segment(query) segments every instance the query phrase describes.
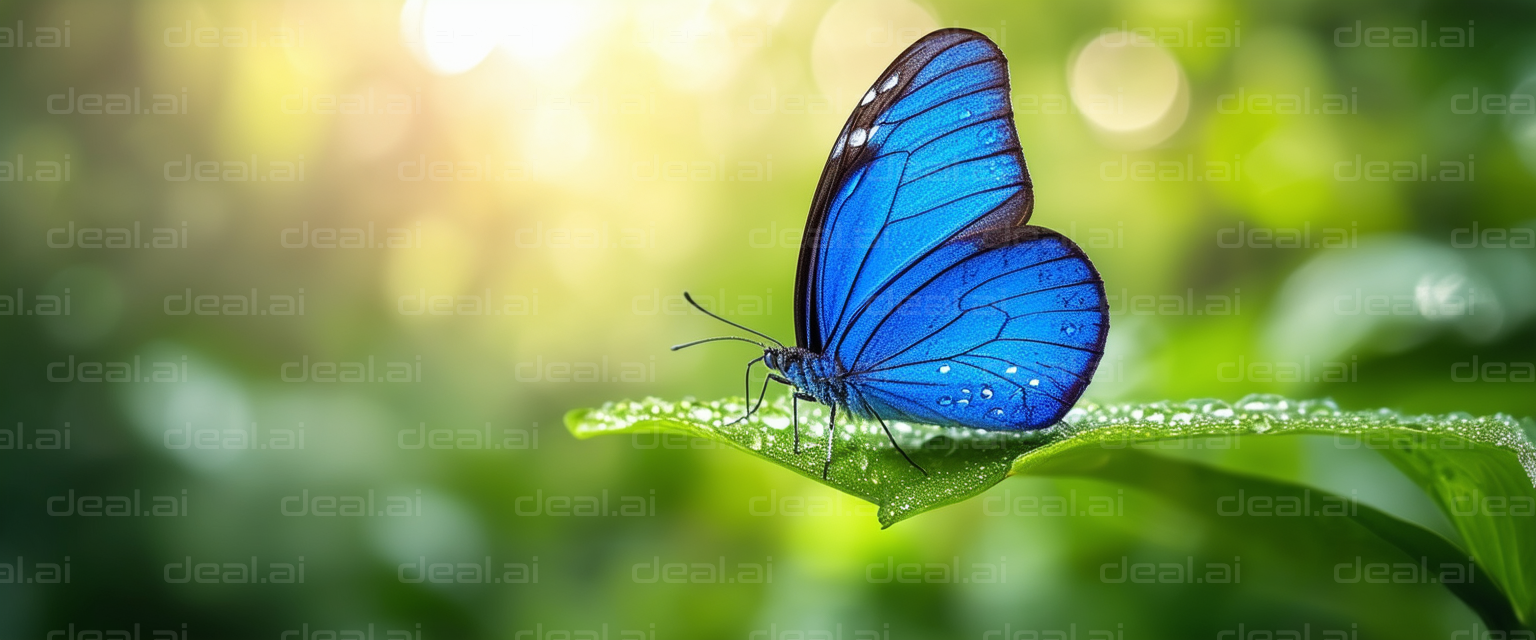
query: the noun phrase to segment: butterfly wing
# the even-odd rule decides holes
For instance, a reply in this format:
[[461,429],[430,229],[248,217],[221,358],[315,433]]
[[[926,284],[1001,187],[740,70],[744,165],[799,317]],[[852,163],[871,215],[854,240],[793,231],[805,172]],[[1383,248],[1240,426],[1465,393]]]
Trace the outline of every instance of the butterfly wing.
[[830,351],[847,372],[846,380],[861,413],[874,413],[884,418],[933,424],[955,424],[993,430],[1033,429],[1053,425],[1073,406],[1087,385],[1101,357],[1108,328],[1107,307],[1101,278],[1081,250],[1067,238],[1047,229],[1029,226],[988,229],[953,240],[926,255],[885,287],[856,314]]
[[797,271],[796,320],[800,346],[832,357],[844,371],[854,410],[900,420],[995,429],[1028,429],[1053,424],[1077,401],[1099,361],[1108,325],[1102,283],[1089,261],[1072,241],[1045,229],[1025,226],[1033,207],[1032,190],[1012,120],[1006,62],[1000,50],[980,33],[948,28],[924,37],[895,60],[863,97],[836,140],[815,196]]
[[948,28],[925,36],[900,55],[864,94],[837,138],[817,188],[802,244],[796,282],[796,328],[798,345],[824,353],[831,340],[845,329],[851,316],[886,284],[931,251],[960,234],[986,228],[1024,225],[1030,214],[1034,197],[1012,119],[1006,61],[998,47],[978,32]]

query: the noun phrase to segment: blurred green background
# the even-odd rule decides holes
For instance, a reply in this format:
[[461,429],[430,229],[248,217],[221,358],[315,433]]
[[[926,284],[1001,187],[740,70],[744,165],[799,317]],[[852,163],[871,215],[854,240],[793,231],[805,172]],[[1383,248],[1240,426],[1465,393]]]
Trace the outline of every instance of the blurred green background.
[[[749,349],[721,344],[672,354],[665,347],[723,328],[682,304],[682,289],[735,320],[789,340],[798,239],[819,170],[852,104],[897,52],[928,30],[955,25],[988,33],[1009,56],[1018,129],[1038,195],[1034,221],[1076,238],[1102,271],[1113,309],[1108,352],[1086,397],[1099,403],[1276,393],[1407,411],[1536,414],[1536,179],[1536,7],[1514,2],[923,2],[919,1],[335,2],[4,2],[0,13],[0,638],[216,638],[850,638],[1259,638],[1303,628],[1317,637],[1479,637],[1474,615],[1437,584],[1339,584],[1326,553],[1264,538],[1265,519],[1190,514],[1130,487],[1074,480],[1011,479],[982,497],[880,531],[869,506],[739,453],[680,438],[571,439],[560,422],[565,410],[621,398],[737,395]],[[1324,486],[1415,519],[1437,516],[1371,451],[1301,441],[1186,455]],[[1235,584],[1112,582],[1114,568],[1143,562],[1239,570]]]

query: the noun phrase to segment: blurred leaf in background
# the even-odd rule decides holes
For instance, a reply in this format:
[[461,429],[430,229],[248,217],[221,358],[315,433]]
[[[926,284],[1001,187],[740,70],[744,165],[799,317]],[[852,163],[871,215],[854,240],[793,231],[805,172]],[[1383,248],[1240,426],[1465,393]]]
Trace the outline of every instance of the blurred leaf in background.
[[[1237,526],[1155,491],[1072,478],[1009,479],[980,498],[880,531],[866,505],[705,440],[641,435],[576,443],[560,424],[566,410],[619,398],[737,395],[749,351],[729,346],[671,354],[665,347],[717,329],[681,301],[685,287],[710,309],[786,340],[792,334],[793,270],[809,198],[838,128],[872,77],[909,43],[936,27],[959,26],[987,33],[1009,56],[1018,130],[1037,190],[1036,222],[1076,239],[1103,273],[1113,314],[1108,352],[1086,397],[1102,403],[1274,393],[1411,412],[1536,415],[1536,217],[1528,204],[1536,176],[1534,8],[1515,3],[715,1],[99,2],[62,0],[0,4],[0,475],[0,637],[185,632],[185,637],[479,637],[747,638],[1176,637],[1334,632],[1369,637],[1479,636],[1477,616],[1439,583],[1338,583],[1328,562],[1297,562],[1294,550],[1247,540]],[[1303,441],[1223,450],[1156,451],[1324,488],[1461,540],[1417,487],[1374,450]],[[1240,583],[1106,582],[1103,566],[1240,564]],[[1076,499],[1113,501],[1105,516],[1029,506]],[[1508,500],[1479,503],[1506,518],[1536,517]]]

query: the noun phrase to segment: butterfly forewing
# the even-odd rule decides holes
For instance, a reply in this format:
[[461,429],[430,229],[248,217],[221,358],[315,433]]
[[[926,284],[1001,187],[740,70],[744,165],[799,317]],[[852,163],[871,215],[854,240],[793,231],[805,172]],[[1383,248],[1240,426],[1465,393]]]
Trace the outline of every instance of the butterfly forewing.
[[925,36],[897,58],[863,95],[836,141],[817,189],[801,249],[796,291],[796,326],[799,345],[820,352],[874,293],[926,253],[952,238],[988,225],[1012,226],[1026,223],[1032,204],[1029,179],[1012,120],[1006,62],[1000,50],[980,33],[950,28]]

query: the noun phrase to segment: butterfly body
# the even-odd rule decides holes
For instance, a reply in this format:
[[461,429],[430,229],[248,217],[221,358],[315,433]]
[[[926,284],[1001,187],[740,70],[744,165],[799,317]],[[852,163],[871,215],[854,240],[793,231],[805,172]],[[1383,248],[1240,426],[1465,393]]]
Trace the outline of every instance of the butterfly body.
[[780,373],[796,391],[826,406],[839,408],[867,419],[874,417],[850,402],[850,391],[846,377],[847,372],[832,358],[798,347],[770,348],[764,351],[764,364],[771,369]]
[[[993,430],[1037,430],[1057,423],[1084,392],[1101,357],[1109,323],[1102,279],[1084,253],[1068,237],[1028,223],[1036,200],[1013,122],[1006,58],[983,34],[963,29],[943,29],[926,35],[897,57],[862,96],[833,145],[815,193],[801,246],[795,289],[796,346],[765,347],[761,361],[775,372],[768,378],[795,388],[794,397],[831,406],[832,427],[839,411],[867,419]],[[834,441],[828,430],[826,475]]]

